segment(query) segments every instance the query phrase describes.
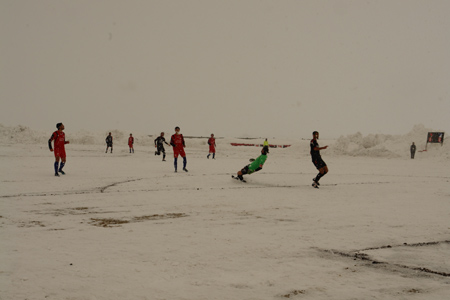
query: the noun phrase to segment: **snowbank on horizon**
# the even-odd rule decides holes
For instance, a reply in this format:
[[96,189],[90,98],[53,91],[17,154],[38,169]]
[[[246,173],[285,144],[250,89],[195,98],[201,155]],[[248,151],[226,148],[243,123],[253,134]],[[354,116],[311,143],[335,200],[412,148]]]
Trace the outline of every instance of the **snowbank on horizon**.
[[[12,144],[16,143],[31,144],[43,144],[47,145],[49,139],[53,131],[46,132],[34,130],[22,125],[14,126],[10,127],[0,124],[0,141],[3,143],[8,143]],[[101,132],[93,132],[85,130],[82,130],[75,132],[68,130],[65,131],[66,135],[66,140],[69,140],[71,144],[92,145],[101,145],[105,144],[105,139],[109,132],[111,132],[114,139],[114,144],[122,144],[126,145],[130,134],[116,129],[116,130]],[[133,137],[135,138],[135,143],[138,143],[142,145],[153,145],[155,137],[151,138],[148,134],[136,133],[138,134],[133,133]]]
[[[404,135],[374,134],[370,134],[364,137],[360,132],[353,134],[339,137],[330,149],[332,153],[340,155],[379,157],[389,158],[406,157],[410,154],[410,145],[414,142],[418,151],[425,150],[427,134],[436,130],[430,129],[421,124],[414,126],[410,132]],[[441,157],[446,159],[450,159],[450,147],[449,143],[444,141],[444,145],[438,144],[428,144],[427,149],[427,156],[437,157]]]
[[[345,136],[341,136],[337,140],[329,141],[319,140],[320,146],[330,145],[328,149],[323,151],[324,156],[329,155],[337,155],[360,156],[389,158],[408,157],[410,146],[414,141],[418,151],[425,150],[427,133],[435,130],[427,128],[421,124],[414,126],[410,132],[404,135],[376,134],[371,134],[364,136],[359,132]],[[40,144],[47,145],[48,140],[52,132],[46,132],[33,130],[28,127],[20,125],[10,127],[0,124],[0,142],[7,144]],[[74,132],[66,131],[66,138],[71,144],[90,145],[104,145],[108,132],[92,132],[85,130]],[[293,146],[282,150],[285,152],[290,152],[301,153],[308,157],[309,153],[309,139],[272,139],[268,142],[275,144],[290,144]],[[428,144],[427,157],[440,157],[444,159],[450,159],[450,145],[447,141],[442,146],[439,144]],[[146,146],[153,146],[155,137],[160,134],[155,132],[152,136],[144,133],[133,133],[135,140],[135,145]],[[115,129],[117,130],[111,130],[115,145],[126,145],[130,133]],[[189,139],[189,147],[196,148],[200,148],[205,146],[207,142],[206,138],[200,139]],[[218,146],[232,147],[228,143],[240,140],[240,138],[228,138],[217,139]],[[166,133],[166,140],[170,139],[170,133]],[[264,142],[255,140],[255,143]],[[251,143],[251,141],[245,141],[245,143]]]

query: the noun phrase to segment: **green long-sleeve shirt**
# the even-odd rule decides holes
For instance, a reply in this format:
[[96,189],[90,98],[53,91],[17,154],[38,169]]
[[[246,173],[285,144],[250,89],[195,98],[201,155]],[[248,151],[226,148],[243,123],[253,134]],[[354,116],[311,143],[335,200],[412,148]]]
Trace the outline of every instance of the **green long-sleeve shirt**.
[[262,154],[257,158],[250,164],[248,169],[249,171],[248,173],[250,174],[254,172],[255,172],[255,170],[261,166],[262,167],[267,159],[267,155]]

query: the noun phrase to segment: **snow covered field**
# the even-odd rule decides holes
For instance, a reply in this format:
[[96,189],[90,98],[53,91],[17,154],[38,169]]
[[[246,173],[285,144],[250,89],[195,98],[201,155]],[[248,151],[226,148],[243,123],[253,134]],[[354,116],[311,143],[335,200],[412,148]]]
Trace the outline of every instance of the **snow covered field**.
[[120,299],[450,299],[450,144],[428,146],[428,152],[418,152],[414,160],[409,159],[409,145],[415,140],[418,150],[423,150],[427,129],[417,126],[405,136],[361,136],[357,134],[330,141],[318,141],[321,146],[330,145],[321,153],[331,172],[322,178],[320,190],[311,188],[311,180],[317,173],[309,158],[309,140],[268,140],[272,144],[293,144],[287,149],[271,149],[264,170],[246,177],[247,184],[229,178],[259,154],[260,148],[229,146],[238,139],[217,139],[217,160],[208,160],[206,140],[186,139],[189,173],[174,173],[170,147],[166,147],[168,154],[166,163],[153,154],[153,139],[136,133],[135,154],[129,154],[124,133],[115,142],[113,154],[105,153],[104,140],[107,134],[73,133],[66,129],[67,153],[66,176],[53,177],[53,156],[46,144],[51,132],[41,133],[22,127],[12,128],[1,126],[0,137],[0,299],[65,299],[69,300]]

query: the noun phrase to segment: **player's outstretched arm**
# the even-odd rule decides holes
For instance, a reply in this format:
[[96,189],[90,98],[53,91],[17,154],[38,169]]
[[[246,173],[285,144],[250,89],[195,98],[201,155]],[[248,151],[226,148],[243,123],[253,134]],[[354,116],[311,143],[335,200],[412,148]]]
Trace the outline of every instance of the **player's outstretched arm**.
[[49,150],[53,152],[53,150],[51,144],[52,141],[54,137],[53,134],[50,139],[48,141]]

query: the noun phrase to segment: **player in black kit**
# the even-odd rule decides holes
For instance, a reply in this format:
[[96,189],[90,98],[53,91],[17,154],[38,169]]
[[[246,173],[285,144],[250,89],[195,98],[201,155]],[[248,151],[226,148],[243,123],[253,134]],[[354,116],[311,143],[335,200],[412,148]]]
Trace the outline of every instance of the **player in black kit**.
[[326,164],[321,157],[320,152],[320,150],[327,149],[328,146],[320,147],[319,146],[317,141],[319,138],[319,134],[316,130],[313,133],[313,138],[310,143],[310,147],[311,149],[310,153],[311,155],[312,161],[315,166],[319,171],[319,172],[315,178],[313,178],[313,182],[312,186],[317,189],[320,184],[319,185],[319,181],[321,177],[328,173],[328,168]]
[[109,153],[112,153],[113,149],[113,138],[111,134],[111,133],[110,131],[108,136],[107,136],[105,140],[107,145],[106,152],[104,153],[107,153],[109,147],[110,149],[111,147],[111,152]]
[[165,145],[169,145],[165,140],[164,136],[164,132],[161,132],[161,135],[154,140],[155,144],[155,147],[157,148],[157,152],[156,150],[155,155],[160,155],[162,151],[163,155],[163,157],[162,161],[165,161],[166,154],[165,153],[165,149],[163,143],[167,144]]

